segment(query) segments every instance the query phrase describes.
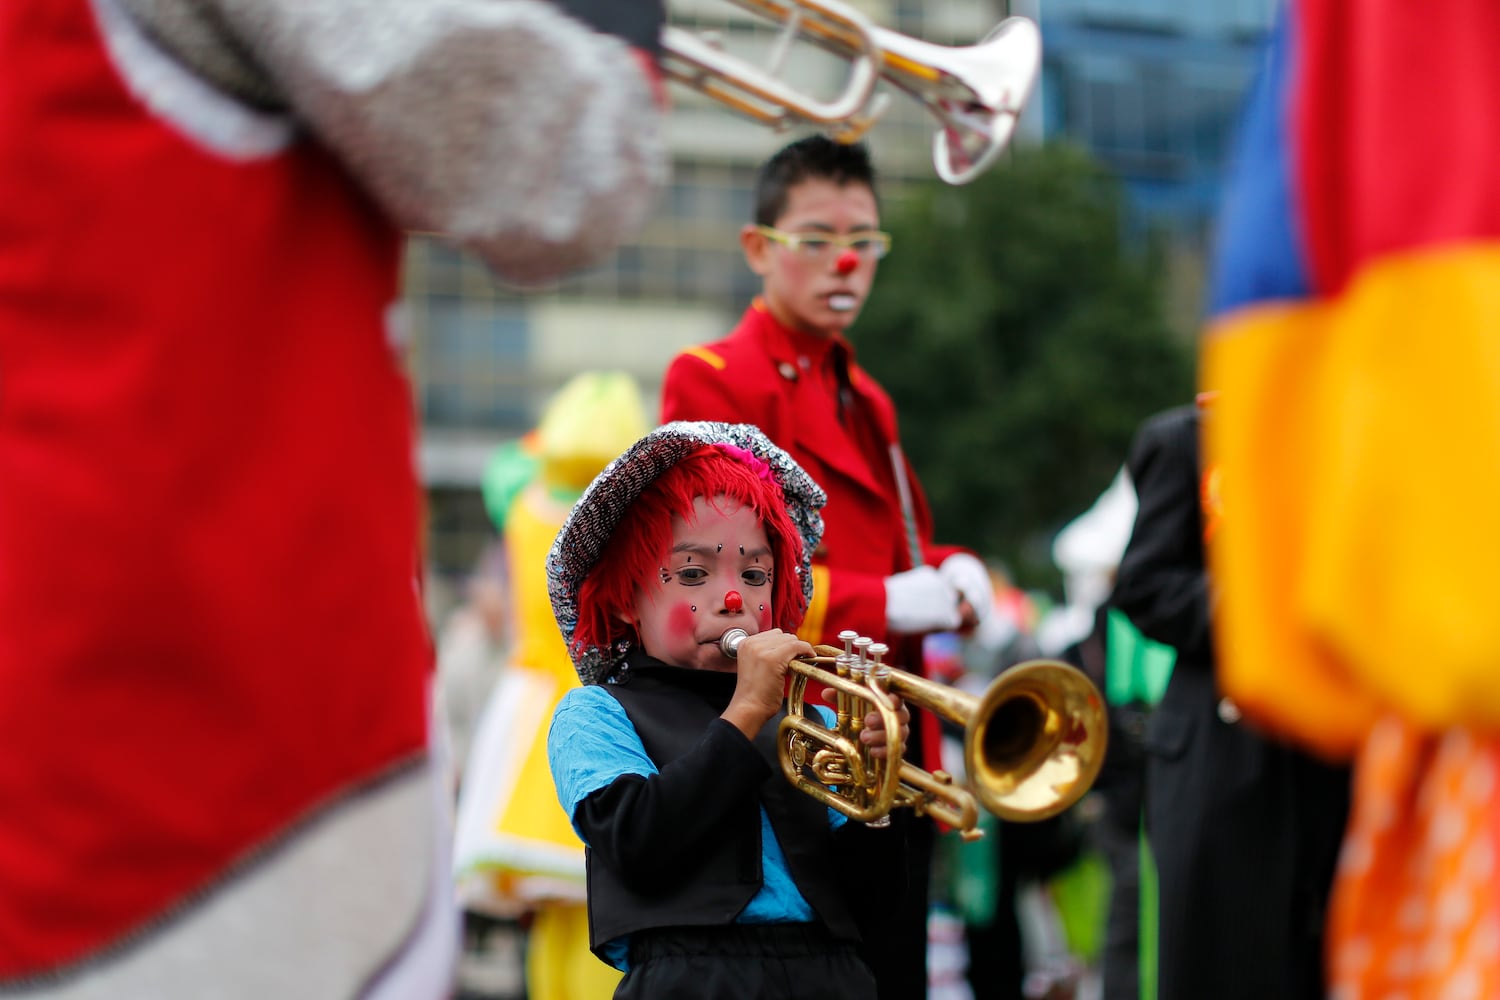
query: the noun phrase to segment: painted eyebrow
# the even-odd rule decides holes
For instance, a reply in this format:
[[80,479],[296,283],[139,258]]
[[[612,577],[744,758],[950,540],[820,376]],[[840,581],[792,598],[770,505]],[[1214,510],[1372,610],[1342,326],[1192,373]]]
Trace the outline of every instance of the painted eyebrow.
[[[722,554],[718,548],[705,545],[697,545],[685,542],[674,546],[671,550],[672,554],[682,553],[697,554],[705,556],[710,556]],[[755,558],[772,555],[772,551],[768,546],[749,550],[744,553],[745,558]]]

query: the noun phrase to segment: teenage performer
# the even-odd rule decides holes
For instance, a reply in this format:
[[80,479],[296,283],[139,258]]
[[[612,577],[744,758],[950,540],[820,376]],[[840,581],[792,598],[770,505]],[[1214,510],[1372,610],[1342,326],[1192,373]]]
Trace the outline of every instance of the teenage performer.
[[[740,240],[748,266],[761,278],[762,290],[727,339],[685,350],[670,364],[663,383],[662,420],[718,420],[752,422],[783,448],[827,491],[826,534],[814,557],[812,602],[799,634],[812,642],[836,645],[837,632],[848,628],[890,645],[892,663],[920,674],[923,634],[972,626],[994,606],[988,571],[974,555],[933,543],[933,524],[920,483],[902,451],[895,405],[879,383],[858,365],[847,332],[860,313],[891,240],[881,229],[875,173],[867,148],[813,136],[789,144],[764,163],[757,183],[754,220],[741,229]],[[866,960],[876,971],[883,1000],[904,1000],[925,995],[928,889],[934,826],[930,819],[901,814],[894,821],[911,826],[905,854],[887,863],[906,866],[905,892],[899,903],[865,915]],[[927,712],[915,728],[912,762],[932,769],[939,744],[935,717]]]

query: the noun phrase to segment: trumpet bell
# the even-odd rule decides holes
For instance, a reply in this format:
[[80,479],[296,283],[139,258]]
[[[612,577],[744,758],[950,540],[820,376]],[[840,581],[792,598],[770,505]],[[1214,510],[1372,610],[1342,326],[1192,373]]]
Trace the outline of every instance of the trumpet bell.
[[1099,691],[1081,671],[1061,661],[1032,660],[1005,670],[984,693],[965,733],[965,757],[971,785],[983,806],[1004,820],[1033,822],[1058,814],[1078,800],[1095,781],[1103,762],[1107,744],[1107,714]]
[[1041,38],[1035,22],[1014,16],[999,23],[978,45],[949,51],[939,64],[973,93],[974,100],[941,96],[925,100],[943,126],[934,135],[933,162],[940,179],[954,186],[967,183],[986,170],[1008,145],[1041,67]]
[[[979,696],[883,664],[886,647],[850,631],[841,634],[846,650],[819,645],[812,660],[791,660],[786,716],[778,729],[778,754],[785,776],[795,787],[851,818],[879,826],[894,808],[906,807],[955,827],[966,837],[979,836],[977,809],[980,804],[1003,819],[1030,823],[1060,813],[1084,796],[1099,773],[1107,745],[1107,717],[1102,696],[1087,675],[1063,661],[1031,660],[1006,670]],[[924,770],[905,760],[902,727],[890,693],[964,727],[966,782],[958,783],[946,772]],[[809,680],[835,690],[838,703],[836,730],[814,721],[806,714],[804,695]],[[881,714],[888,761],[873,760],[858,737],[868,710]],[[748,637],[744,629],[731,628],[720,637],[719,646],[726,657],[736,660],[738,647]]]

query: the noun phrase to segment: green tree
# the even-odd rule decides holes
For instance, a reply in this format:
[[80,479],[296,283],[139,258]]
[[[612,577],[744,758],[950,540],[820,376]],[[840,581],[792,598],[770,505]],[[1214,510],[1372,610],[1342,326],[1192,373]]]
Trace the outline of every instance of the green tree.
[[1190,346],[1169,327],[1163,312],[1163,270],[1155,256],[1124,244],[1122,190],[1097,162],[1076,147],[1056,144],[1017,151],[973,185],[954,189],[932,181],[901,188],[883,213],[895,244],[854,334],[860,358],[890,391],[901,411],[903,442],[929,493],[941,537],[1005,562],[1022,585],[1054,587],[1059,579],[1049,557],[1054,532],[1088,507],[1120,468],[1136,425],[1148,414],[1192,398],[1193,362]]

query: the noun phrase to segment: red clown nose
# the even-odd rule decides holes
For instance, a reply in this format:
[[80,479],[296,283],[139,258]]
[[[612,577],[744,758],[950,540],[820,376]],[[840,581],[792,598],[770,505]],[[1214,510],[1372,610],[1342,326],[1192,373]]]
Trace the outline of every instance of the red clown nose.
[[743,600],[741,595],[738,591],[730,590],[724,597],[724,606],[726,610],[733,612],[740,612],[743,608]]
[[847,275],[851,273],[857,268],[860,259],[858,254],[853,249],[846,249],[835,259],[835,267],[838,274]]

